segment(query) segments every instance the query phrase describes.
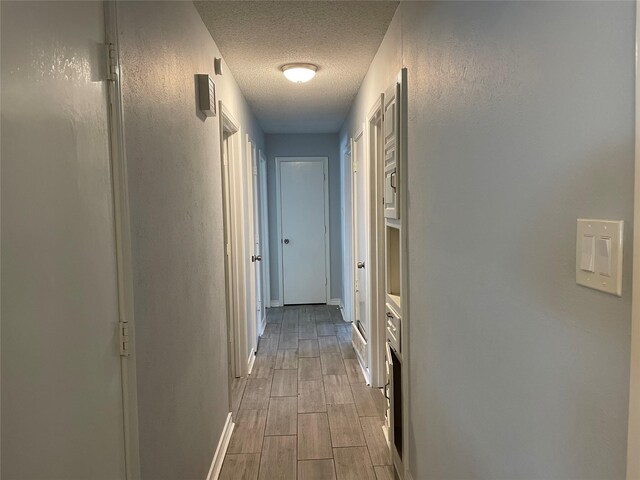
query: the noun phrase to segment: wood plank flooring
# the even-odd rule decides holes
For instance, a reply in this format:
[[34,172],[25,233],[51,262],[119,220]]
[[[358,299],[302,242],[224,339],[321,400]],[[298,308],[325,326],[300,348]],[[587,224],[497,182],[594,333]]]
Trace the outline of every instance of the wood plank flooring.
[[384,422],[384,398],[380,389],[367,387],[350,341],[352,324],[344,322],[337,307],[321,305],[304,305],[268,309],[265,332],[261,338],[252,374],[247,379],[236,379],[232,387],[233,418],[236,424],[220,476],[220,480],[369,480],[394,479],[390,455],[382,429]]

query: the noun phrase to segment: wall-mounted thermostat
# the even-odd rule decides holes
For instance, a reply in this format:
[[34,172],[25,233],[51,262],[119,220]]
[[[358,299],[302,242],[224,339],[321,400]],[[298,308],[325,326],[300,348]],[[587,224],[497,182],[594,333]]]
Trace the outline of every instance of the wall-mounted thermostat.
[[594,220],[586,219],[577,219],[576,265],[576,282],[581,285],[615,295],[621,296],[622,284],[623,236],[623,221]]
[[197,74],[197,81],[198,89],[199,109],[207,116],[216,116],[216,102],[215,85],[210,75],[206,74]]

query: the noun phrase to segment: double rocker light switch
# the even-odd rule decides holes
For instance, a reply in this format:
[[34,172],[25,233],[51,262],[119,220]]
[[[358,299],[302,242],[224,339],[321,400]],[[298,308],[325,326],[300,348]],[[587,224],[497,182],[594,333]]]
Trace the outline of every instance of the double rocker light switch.
[[623,221],[615,221],[578,219],[577,223],[576,282],[581,285],[616,295],[621,297],[622,275],[622,251]]

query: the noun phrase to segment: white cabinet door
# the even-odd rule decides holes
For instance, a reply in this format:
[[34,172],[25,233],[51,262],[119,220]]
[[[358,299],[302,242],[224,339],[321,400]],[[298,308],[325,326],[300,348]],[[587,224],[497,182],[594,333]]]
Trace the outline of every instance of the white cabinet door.
[[399,219],[399,196],[398,192],[399,168],[398,154],[399,138],[399,111],[398,107],[399,89],[399,85],[396,83],[384,93],[384,99],[383,133],[384,149],[384,217],[392,219]]

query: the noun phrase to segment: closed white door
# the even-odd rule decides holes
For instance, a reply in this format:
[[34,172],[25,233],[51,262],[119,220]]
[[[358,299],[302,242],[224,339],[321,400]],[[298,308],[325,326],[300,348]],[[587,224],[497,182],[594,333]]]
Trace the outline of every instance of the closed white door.
[[354,140],[352,152],[354,164],[352,194],[353,192],[353,220],[354,230],[353,234],[354,248],[354,299],[356,324],[366,341],[370,327],[368,305],[368,280],[367,269],[368,265],[367,244],[367,197],[367,175],[368,171],[364,156],[364,137],[361,135]]
[[327,271],[326,216],[327,201],[326,192],[326,159],[278,159],[280,175],[280,194],[283,289],[283,304],[300,304],[327,303]]

